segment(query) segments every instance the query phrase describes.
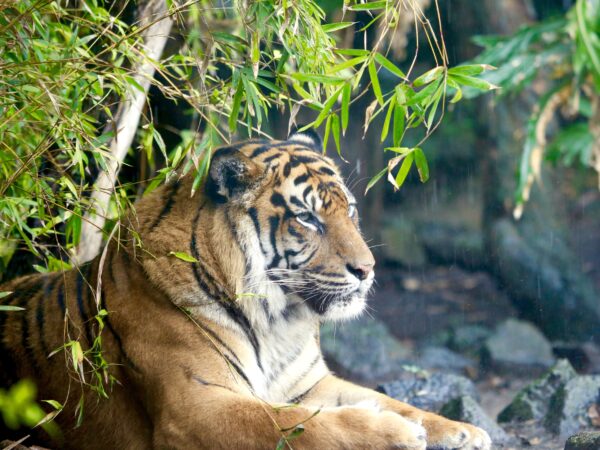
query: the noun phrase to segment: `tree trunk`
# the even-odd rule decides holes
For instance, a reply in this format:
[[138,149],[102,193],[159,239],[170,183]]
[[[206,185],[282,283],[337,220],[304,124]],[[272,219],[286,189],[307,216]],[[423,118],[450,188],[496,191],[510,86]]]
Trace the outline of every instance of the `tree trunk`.
[[155,71],[154,62],[160,58],[170,33],[173,21],[168,13],[166,0],[154,0],[147,3],[140,13],[140,27],[148,26],[142,33],[145,55],[137,67],[133,68],[133,77],[142,90],[131,87],[126,93],[120,104],[114,121],[113,128],[115,135],[110,144],[110,157],[106,159],[107,170],[101,172],[96,180],[91,198],[91,209],[86,214],[82,224],[81,237],[74,259],[76,263],[81,264],[91,260],[98,254],[102,246],[103,228],[108,213],[110,198],[114,191],[120,167],[134,139],[150,86]]

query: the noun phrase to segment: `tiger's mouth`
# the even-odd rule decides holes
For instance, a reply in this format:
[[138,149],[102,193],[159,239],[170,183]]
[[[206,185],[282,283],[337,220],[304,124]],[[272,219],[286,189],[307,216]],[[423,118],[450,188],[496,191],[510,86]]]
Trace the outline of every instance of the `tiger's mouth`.
[[364,311],[369,293],[372,287],[374,276],[362,281],[352,277],[347,277],[343,274],[337,275],[330,273],[327,279],[320,274],[310,271],[294,271],[287,269],[270,269],[268,273],[269,279],[280,287],[284,293],[299,302],[305,304],[324,321],[333,321],[349,319],[356,317]]
[[366,304],[368,295],[373,283],[373,278],[358,282],[353,282],[309,283],[307,288],[298,293],[305,303],[324,320],[331,321],[350,319],[358,316],[364,311]]

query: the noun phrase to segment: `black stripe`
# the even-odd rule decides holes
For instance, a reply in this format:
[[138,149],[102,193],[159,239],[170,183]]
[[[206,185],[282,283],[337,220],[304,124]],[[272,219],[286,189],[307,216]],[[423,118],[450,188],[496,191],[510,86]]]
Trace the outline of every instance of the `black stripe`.
[[258,218],[258,213],[256,209],[257,208],[252,207],[248,209],[248,214],[250,217],[254,225],[258,240],[260,247],[261,250],[263,254],[266,254],[261,238],[261,229],[260,224]]
[[210,334],[213,339],[219,343],[222,347],[226,349],[235,360],[237,362],[241,365],[241,362],[235,352],[210,328],[205,325],[202,325],[201,329],[207,333]]
[[270,233],[270,241],[274,255],[269,265],[269,269],[277,266],[281,260],[281,255],[279,255],[276,242],[277,240],[276,232],[277,232],[280,222],[279,216],[276,215],[269,217]]
[[235,370],[244,380],[248,386],[252,389],[252,385],[249,380],[248,378],[242,369],[226,355],[223,355],[228,362]]
[[26,359],[30,361],[35,371],[39,372],[40,368],[36,359],[29,341],[30,341],[29,319],[28,314],[30,308],[28,308],[29,304],[33,304],[33,301],[39,293],[42,287],[42,283],[41,280],[36,279],[34,284],[18,294],[15,303],[15,305],[26,309],[22,311],[21,330],[21,345],[26,355]]
[[320,160],[312,156],[308,156],[296,154],[291,156],[291,160],[296,163],[301,163],[305,164],[316,163]]
[[272,147],[268,145],[264,145],[259,147],[258,147],[252,151],[251,155],[250,153],[250,158],[254,158],[266,152],[272,148]]
[[319,247],[317,246],[303,261],[295,263],[300,266],[301,266],[307,263],[313,258],[317,251],[318,251]]
[[258,367],[262,370],[262,365],[260,355],[260,346],[255,333],[248,319],[240,309],[231,301],[225,300],[218,303],[223,306],[229,316],[233,320],[242,328],[253,348],[257,362]]
[[300,243],[304,243],[304,236],[297,231],[296,229],[291,226],[288,227],[288,232],[293,236],[297,238]]
[[141,373],[140,369],[131,359],[127,353],[124,349],[121,337],[114,328],[110,319],[110,312],[107,306],[104,291],[103,289],[101,292],[101,298],[100,300],[102,309],[106,310],[108,314],[104,316],[103,321],[106,327],[111,333],[117,343],[117,345],[122,356],[125,361],[130,368],[139,373]]
[[[192,271],[200,289],[213,298],[218,296],[223,291],[219,291],[218,287],[213,284],[210,286],[208,285],[209,279],[208,275],[200,262],[201,258],[196,243],[196,231],[201,212],[203,205],[198,208],[198,210],[192,222],[192,233],[190,241],[190,251],[192,255],[198,262],[192,263]],[[204,277],[201,276],[200,271],[202,270]]]
[[312,192],[313,189],[312,186],[308,185],[304,190],[302,194],[303,199],[306,205],[307,204],[308,204],[307,198],[308,194]]
[[[202,290],[218,300],[219,304],[223,307],[231,319],[240,326],[250,342],[254,350],[259,368],[262,370],[262,365],[260,355],[259,343],[248,319],[240,309],[235,305],[234,301],[229,299],[223,290],[219,286],[215,286],[214,289],[210,289],[207,284],[208,274],[204,271],[205,278],[201,277],[200,270],[204,270],[200,263],[192,263],[193,273],[197,283]],[[195,232],[200,215],[200,208],[194,219],[192,227],[192,235],[190,245],[190,249],[194,258],[199,261],[201,260],[199,253],[196,246]]]
[[281,153],[280,152],[276,152],[276,153],[267,157],[262,160],[263,163],[268,163],[280,157],[281,155]]
[[307,208],[307,206],[295,196],[291,195],[293,196],[290,196],[290,203],[291,203],[301,208]]
[[[310,392],[313,389],[329,374],[327,374],[321,378],[311,386],[305,391],[292,399],[288,400],[288,403],[292,403],[292,404],[301,402]],[[298,379],[292,386],[293,387],[306,376],[309,372],[319,360],[321,358],[317,357],[311,364],[308,370],[300,377]]]
[[64,292],[64,283],[60,283],[59,289],[57,293],[57,301],[62,313],[64,314],[65,312]]
[[280,207],[287,208],[287,204],[283,196],[279,193],[275,192],[276,193],[273,193],[270,199],[270,200],[274,207]]
[[290,163],[289,162],[285,164],[283,170],[283,175],[288,178],[291,172],[291,168],[292,168]]
[[310,174],[309,173],[305,173],[301,175],[300,175],[294,179],[294,183],[295,185],[299,185],[305,182],[310,178]]
[[192,379],[200,384],[205,386],[216,387],[222,388],[233,392],[231,389],[225,386],[218,384],[208,382],[196,375],[192,375]]
[[91,347],[93,342],[90,330],[91,325],[89,316],[85,310],[84,303],[84,294],[83,290],[86,289],[86,296],[89,297],[91,288],[88,285],[87,278],[90,273],[91,266],[89,264],[81,267],[77,275],[76,285],[77,299],[78,310],[88,345]]
[[320,167],[318,170],[320,173],[332,176],[336,175],[335,174],[335,172],[331,169],[328,167]]
[[47,302],[51,295],[56,283],[59,278],[58,276],[44,278],[44,295],[38,300],[36,312],[36,320],[39,336],[40,346],[45,357],[47,358],[50,352],[44,331],[45,315],[44,310]]
[[169,214],[172,208],[175,203],[175,198],[178,192],[180,185],[180,181],[178,180],[173,183],[173,184],[168,191],[166,198],[165,204],[163,208],[158,216],[152,225],[151,224],[150,231],[157,227],[164,218],[166,216]]

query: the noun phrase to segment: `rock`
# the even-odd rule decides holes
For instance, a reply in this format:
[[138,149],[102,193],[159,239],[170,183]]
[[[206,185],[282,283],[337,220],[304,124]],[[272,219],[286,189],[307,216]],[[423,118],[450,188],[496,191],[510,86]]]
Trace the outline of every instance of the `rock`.
[[440,411],[441,415],[450,419],[462,421],[470,423],[483,429],[488,432],[493,443],[497,445],[507,443],[511,440],[505,431],[488,416],[474,399],[468,396],[462,396],[452,400],[443,406]]
[[577,376],[576,372],[566,359],[560,360],[547,372],[543,376],[529,384],[518,393],[513,400],[498,416],[498,422],[522,422],[530,420],[540,420],[547,416],[550,400],[557,390],[563,388],[566,383]]
[[414,224],[408,220],[396,218],[383,224],[381,231],[381,239],[385,244],[381,249],[382,254],[385,259],[392,262],[398,263],[404,266],[413,268],[425,266],[427,259],[424,249],[416,232],[416,228]]
[[486,260],[483,242],[483,235],[480,230],[470,229],[464,226],[438,222],[427,222],[418,227],[419,237],[423,245],[430,260],[439,264],[457,264],[468,269],[480,269],[485,266]]
[[[586,341],[593,337],[598,339],[600,331],[600,302],[598,302],[598,293],[591,280],[581,269],[580,263],[567,244],[569,233],[550,223],[550,217],[540,205],[529,209],[518,224],[508,219],[501,219],[491,225],[488,247],[495,249],[493,271],[522,314],[534,322],[552,339]],[[536,201],[530,201],[529,206],[533,205]]]
[[406,372],[403,378],[389,383],[384,383],[377,388],[378,391],[396,399],[410,404],[416,407],[430,411],[438,412],[441,407],[453,399],[462,396],[466,396],[478,398],[477,392],[473,382],[466,378],[455,374],[439,373],[429,374],[425,376],[414,373],[410,373]]
[[460,374],[466,374],[474,372],[476,367],[475,362],[444,347],[438,346],[431,346],[423,349],[420,353],[420,355],[416,361],[416,365],[429,370],[434,369]]
[[539,330],[530,323],[514,319],[508,319],[497,327],[496,331],[485,341],[483,356],[486,363],[501,371],[519,371],[529,373],[533,370],[540,371],[551,366],[555,361],[550,344]]
[[448,344],[451,349],[461,353],[470,354],[479,354],[486,340],[492,333],[491,329],[478,325],[466,325],[455,329],[454,329],[448,341]]
[[564,450],[600,450],[600,431],[593,431],[591,432],[585,432],[579,433],[568,438],[566,442]]
[[585,428],[589,428],[593,425],[591,421],[591,412],[595,404],[600,402],[600,376],[587,375],[574,378],[556,391],[551,400],[548,413],[545,419],[545,425],[548,430],[561,436],[566,437],[572,435]]
[[401,343],[391,335],[384,324],[375,319],[366,316],[350,323],[334,324],[324,324],[321,328],[321,346],[326,358],[333,360],[335,365],[343,369],[346,374],[368,381],[379,381],[397,376],[403,372],[403,366],[407,364],[411,352]]

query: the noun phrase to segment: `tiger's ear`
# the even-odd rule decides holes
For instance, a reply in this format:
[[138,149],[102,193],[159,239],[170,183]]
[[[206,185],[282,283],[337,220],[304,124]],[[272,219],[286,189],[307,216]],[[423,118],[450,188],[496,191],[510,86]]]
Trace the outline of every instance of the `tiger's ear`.
[[312,129],[308,129],[303,131],[297,131],[304,126],[302,125],[293,128],[287,140],[297,142],[310,148],[320,153],[323,147],[322,140],[318,133]]
[[261,177],[264,171],[264,168],[250,159],[239,151],[233,148],[226,147],[219,149],[213,154],[206,184],[206,191],[209,197],[213,198],[217,202],[221,203],[238,198],[254,186]]

